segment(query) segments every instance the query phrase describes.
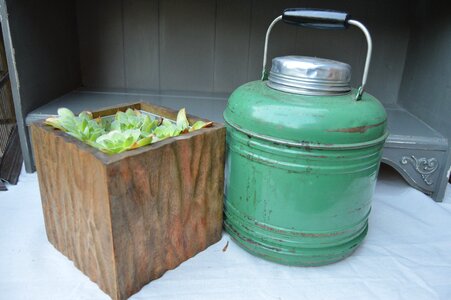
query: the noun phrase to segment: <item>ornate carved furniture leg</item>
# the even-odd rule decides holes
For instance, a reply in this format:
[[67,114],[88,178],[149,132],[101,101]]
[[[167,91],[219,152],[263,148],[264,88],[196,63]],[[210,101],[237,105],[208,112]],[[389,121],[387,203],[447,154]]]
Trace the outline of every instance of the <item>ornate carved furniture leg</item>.
[[388,127],[390,134],[384,147],[382,162],[386,163],[396,169],[411,186],[429,195],[436,201],[442,201],[448,180],[451,161],[450,151],[448,145],[448,140],[438,132],[416,117],[399,107],[387,107],[388,119]]

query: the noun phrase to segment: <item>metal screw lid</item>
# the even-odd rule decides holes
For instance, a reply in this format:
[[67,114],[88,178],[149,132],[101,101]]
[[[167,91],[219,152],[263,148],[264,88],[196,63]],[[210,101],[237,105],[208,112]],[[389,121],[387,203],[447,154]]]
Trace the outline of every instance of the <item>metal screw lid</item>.
[[308,95],[335,95],[348,93],[351,89],[350,85],[351,73],[351,68],[348,64],[332,60],[312,57],[300,56],[285,56],[281,57],[277,57],[272,60],[272,65],[267,84],[271,88],[285,92]]

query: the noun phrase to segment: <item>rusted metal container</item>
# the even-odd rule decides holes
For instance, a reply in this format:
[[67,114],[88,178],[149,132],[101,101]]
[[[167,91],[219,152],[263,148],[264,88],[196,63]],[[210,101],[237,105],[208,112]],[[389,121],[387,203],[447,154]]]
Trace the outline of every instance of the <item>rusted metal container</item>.
[[[230,97],[224,116],[227,128],[227,149],[225,207],[225,228],[241,246],[250,252],[266,259],[285,264],[311,266],[332,263],[350,255],[362,241],[367,232],[367,222],[381,157],[381,151],[387,135],[385,110],[378,100],[364,91],[371,54],[371,38],[365,27],[344,13],[318,10],[288,9],[269,26],[266,38],[262,80],[251,82],[239,87]],[[283,20],[287,23],[323,29],[334,28],[346,28],[352,24],[362,29],[368,41],[368,52],[362,84],[358,89],[352,89],[350,85],[351,67],[341,62],[309,57],[291,56],[274,58],[269,76],[265,70],[268,39],[271,29],[278,20]]]

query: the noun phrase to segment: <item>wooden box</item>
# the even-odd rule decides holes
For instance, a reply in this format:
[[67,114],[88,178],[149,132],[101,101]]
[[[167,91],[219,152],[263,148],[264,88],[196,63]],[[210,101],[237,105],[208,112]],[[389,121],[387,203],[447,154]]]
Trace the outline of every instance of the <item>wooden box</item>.
[[[114,299],[125,299],[138,291],[145,285],[219,240],[222,230],[225,130],[222,124],[215,123],[210,127],[164,140],[151,145],[111,156],[103,153],[64,133],[41,123],[33,124],[31,130],[48,240],[104,291]],[[177,112],[165,108],[144,103],[138,103],[95,112],[93,117],[111,115],[120,110],[124,111],[130,107],[154,113],[163,117],[175,120]],[[190,123],[199,119],[188,115]]]

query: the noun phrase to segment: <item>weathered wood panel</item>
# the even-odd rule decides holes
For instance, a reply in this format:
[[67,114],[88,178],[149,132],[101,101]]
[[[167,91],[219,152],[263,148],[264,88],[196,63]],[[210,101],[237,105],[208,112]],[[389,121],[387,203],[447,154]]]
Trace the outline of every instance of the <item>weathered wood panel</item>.
[[96,283],[109,295],[114,295],[116,291],[116,269],[113,248],[113,237],[111,231],[111,222],[106,171],[103,163],[86,150],[86,146],[75,140],[64,133],[47,127],[32,125],[32,135],[33,145],[41,195],[47,237],[54,247],[74,262],[75,266],[81,270]]
[[203,134],[181,139],[153,150],[145,152],[131,158],[121,160],[108,167],[109,191],[110,195],[115,254],[117,262],[117,273],[121,274],[118,289],[123,293],[135,293],[145,284],[151,280],[160,277],[166,270],[175,268],[179,264],[220,239],[222,228],[222,212],[223,174],[224,132],[208,131]]
[[[224,169],[225,127],[215,122],[213,127],[200,130],[134,150],[111,156],[104,154],[61,132],[41,124],[32,124],[32,135],[34,148],[47,234],[50,242],[114,299],[125,299],[142,288],[148,282],[161,276],[166,271],[173,268],[220,239],[222,230],[222,217]],[[166,117],[175,118],[176,111],[147,104],[134,104],[133,107],[160,113]],[[98,115],[110,114],[119,108],[104,109]],[[191,116],[190,121],[197,120]]]

